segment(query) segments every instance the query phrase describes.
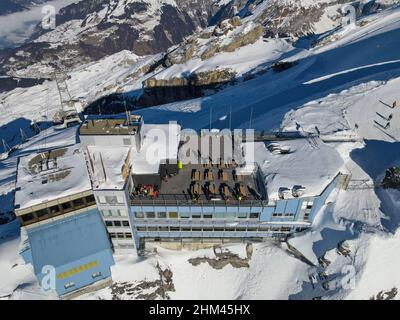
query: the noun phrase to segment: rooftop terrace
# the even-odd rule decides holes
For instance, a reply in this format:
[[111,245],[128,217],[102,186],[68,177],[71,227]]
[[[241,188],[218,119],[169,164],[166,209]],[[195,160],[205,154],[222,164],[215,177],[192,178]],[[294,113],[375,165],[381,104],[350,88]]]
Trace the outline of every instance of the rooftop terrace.
[[250,174],[238,174],[238,169],[234,164],[230,165],[191,165],[185,165],[179,170],[177,174],[167,176],[161,180],[161,185],[137,185],[132,195],[131,200],[132,205],[190,205],[213,206],[230,206],[241,205],[245,206],[254,205],[267,205],[262,187],[257,176],[257,171]]
[[132,135],[139,131],[141,127],[142,123],[142,117],[138,116],[132,115],[129,122],[126,118],[118,118],[96,119],[86,120],[80,128],[79,133],[81,135]]

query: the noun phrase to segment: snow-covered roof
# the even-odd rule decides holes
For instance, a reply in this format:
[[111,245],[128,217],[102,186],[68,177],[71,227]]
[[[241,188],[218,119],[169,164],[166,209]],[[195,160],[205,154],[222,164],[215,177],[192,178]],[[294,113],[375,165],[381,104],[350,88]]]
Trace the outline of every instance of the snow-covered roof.
[[160,163],[164,163],[166,159],[177,159],[178,148],[180,137],[180,126],[174,123],[171,124],[144,124],[142,128],[143,142],[139,151],[128,146],[88,146],[88,150],[90,158],[91,175],[94,189],[115,189],[119,190],[124,188],[127,176],[131,167],[134,174],[158,174]]
[[158,173],[160,164],[161,163],[165,162],[166,159],[176,159],[178,155],[178,149],[180,138],[181,126],[175,123],[168,124],[144,124],[142,130],[143,138],[143,143],[139,152],[133,153],[132,166],[132,172],[135,174],[151,174]]
[[[320,194],[339,172],[343,164],[343,160],[335,149],[325,144],[317,138],[312,140],[306,139],[300,139],[281,141],[273,144],[276,148],[268,147],[271,143],[257,142],[254,143],[254,161],[259,164],[261,170],[269,200],[275,200],[279,199],[279,188],[286,188],[290,190],[295,186],[300,186],[304,188],[302,196],[315,196]],[[278,153],[279,148],[284,150],[290,153],[284,154]],[[246,161],[252,159],[246,154]],[[291,193],[284,198],[292,197]],[[252,148],[247,149],[252,151]]]
[[127,146],[110,147],[98,146],[88,146],[87,148],[90,157],[91,175],[94,189],[121,189],[125,186],[126,178],[125,173],[129,172],[129,169],[131,161],[132,148]]
[[54,149],[48,152],[39,153],[35,153],[20,158],[17,173],[17,178],[15,200],[15,204],[21,209],[26,208],[56,199],[86,191],[91,190],[91,185],[83,153],[79,145],[69,147]]

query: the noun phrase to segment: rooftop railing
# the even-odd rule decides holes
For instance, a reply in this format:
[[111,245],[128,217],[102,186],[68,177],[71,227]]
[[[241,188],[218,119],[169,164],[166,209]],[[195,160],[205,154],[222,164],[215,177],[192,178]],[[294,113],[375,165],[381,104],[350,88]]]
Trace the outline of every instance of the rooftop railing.
[[131,196],[130,202],[132,206],[195,206],[218,207],[264,207],[268,205],[268,201],[263,199],[253,199],[255,198],[247,199],[249,198],[240,200],[234,199],[225,200],[221,198],[213,198],[209,199],[204,195],[200,195],[199,199],[194,199],[188,194],[160,194],[157,198],[153,198],[142,196]]

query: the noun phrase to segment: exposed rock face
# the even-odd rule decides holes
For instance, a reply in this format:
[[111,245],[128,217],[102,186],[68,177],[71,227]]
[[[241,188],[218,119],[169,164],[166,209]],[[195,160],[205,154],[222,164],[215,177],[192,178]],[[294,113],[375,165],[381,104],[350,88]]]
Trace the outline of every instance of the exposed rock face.
[[[181,43],[188,36],[194,33],[199,28],[207,27],[211,20],[220,21],[214,16],[222,9],[220,4],[212,0],[178,0],[172,1],[162,0],[158,1],[142,0],[83,0],[61,9],[56,18],[57,28],[53,30],[43,30],[39,24],[27,45],[0,53],[0,67],[5,72],[11,69],[17,70],[39,62],[50,64],[54,61],[58,61],[68,68],[83,63],[93,61],[123,50],[130,50],[139,55],[146,55],[162,52],[173,45]],[[226,12],[223,16],[233,17]]]
[[136,102],[136,106],[144,107],[145,106],[157,105],[188,99],[204,96],[206,90],[218,90],[224,85],[234,82],[237,74],[229,69],[223,69],[221,70],[216,70],[194,73],[186,78],[157,79],[153,78],[148,79],[143,83],[144,93]]
[[264,33],[264,29],[261,25],[257,25],[249,31],[238,35],[233,38],[230,43],[226,45],[221,48],[222,51],[231,52],[235,51],[238,48],[251,44],[255,43],[263,34]]
[[387,168],[385,176],[382,182],[382,187],[386,189],[391,188],[400,190],[400,168],[396,167],[393,167],[388,169]]

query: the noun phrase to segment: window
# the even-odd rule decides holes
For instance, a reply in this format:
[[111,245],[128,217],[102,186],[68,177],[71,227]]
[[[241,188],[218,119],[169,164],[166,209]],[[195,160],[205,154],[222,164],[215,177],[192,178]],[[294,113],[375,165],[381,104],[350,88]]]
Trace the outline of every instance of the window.
[[201,218],[201,214],[199,213],[192,213],[192,219],[200,219]]
[[258,219],[260,215],[260,213],[256,212],[251,212],[249,217],[251,218],[249,219]]
[[105,225],[108,227],[112,227],[113,226],[112,221],[105,221]]
[[117,197],[115,196],[105,196],[105,199],[106,203],[111,204],[116,204],[117,202]]
[[225,216],[224,212],[215,212],[214,214],[214,218],[219,219],[224,219],[224,214]]
[[148,231],[157,231],[157,227],[148,227]]
[[113,239],[117,237],[115,233],[110,233],[110,237]]
[[107,203],[106,198],[103,196],[98,196],[97,198],[99,203],[102,204],[103,204]]
[[66,289],[69,289],[73,287],[75,287],[75,283],[74,282],[70,282],[64,285],[65,290]]
[[152,219],[155,218],[155,213],[153,212],[146,212],[146,218]]
[[76,207],[80,207],[84,205],[84,202],[82,198],[78,198],[80,199],[76,199],[71,202],[73,202],[73,206]]
[[131,145],[131,140],[128,138],[123,138],[123,144],[126,145]]
[[123,228],[124,227],[129,227],[129,221],[122,221]]
[[246,227],[236,227],[236,231],[239,232],[246,232],[247,228],[246,230]]
[[119,239],[124,239],[124,233],[117,233],[118,240]]
[[88,205],[95,204],[95,199],[94,195],[90,195],[85,198],[86,202]]
[[93,273],[92,276],[93,279],[100,277],[101,277],[102,273],[101,275],[101,272],[95,272],[97,273]]
[[110,217],[112,215],[111,210],[101,210],[103,216],[106,217]]
[[226,215],[226,219],[232,219],[230,220],[235,219],[236,215],[236,213],[234,212],[227,212]]
[[132,239],[132,234],[130,233],[125,233],[125,238],[128,239]]
[[68,211],[72,209],[72,206],[70,202],[65,202],[67,203],[62,203],[61,208],[62,206],[63,211]]
[[178,212],[169,212],[169,218],[173,219],[177,219],[178,217]]
[[246,219],[247,217],[247,212],[239,212],[238,214],[238,218],[242,219]]
[[60,212],[60,209],[58,205],[56,205],[49,208],[51,214],[56,214]]
[[167,218],[167,213],[165,212],[158,212],[157,215],[158,218],[163,219]]
[[178,227],[170,227],[170,231],[180,231],[180,228]]
[[34,217],[32,213],[27,213],[29,214],[22,215],[21,217],[24,222],[30,221],[34,219]]
[[160,225],[159,230],[160,231],[169,231],[169,228],[167,227],[161,227]]
[[203,215],[204,219],[212,219],[213,218],[213,214],[211,213],[204,213]]
[[40,218],[48,214],[48,213],[47,209],[41,209],[43,210],[38,210],[36,213],[36,215],[39,219]]
[[214,227],[214,231],[217,232],[223,232],[224,230],[224,228],[222,227]]
[[121,221],[116,220],[116,221],[113,222],[115,227],[121,227],[122,224]]
[[183,227],[181,230],[184,232],[190,232],[191,230],[191,228],[189,227]]
[[188,212],[182,212],[179,214],[181,219],[188,219],[190,215]]
[[135,212],[135,218],[141,219],[144,218],[144,213],[142,212]]
[[141,232],[146,231],[146,227],[137,227],[137,229],[136,227],[137,231],[143,231]]

